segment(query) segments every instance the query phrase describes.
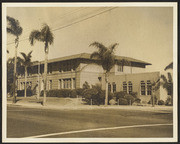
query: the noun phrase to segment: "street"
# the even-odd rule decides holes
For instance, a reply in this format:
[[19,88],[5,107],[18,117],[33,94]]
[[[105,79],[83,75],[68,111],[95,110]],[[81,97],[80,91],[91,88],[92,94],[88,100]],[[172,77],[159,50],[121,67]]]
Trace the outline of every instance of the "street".
[[158,138],[165,137],[169,138],[173,137],[173,126],[172,124],[173,120],[172,113],[166,112],[163,113],[150,111],[144,111],[109,109],[69,110],[57,110],[43,109],[27,108],[19,106],[7,106],[7,138],[24,138],[28,137],[47,138],[102,138]]

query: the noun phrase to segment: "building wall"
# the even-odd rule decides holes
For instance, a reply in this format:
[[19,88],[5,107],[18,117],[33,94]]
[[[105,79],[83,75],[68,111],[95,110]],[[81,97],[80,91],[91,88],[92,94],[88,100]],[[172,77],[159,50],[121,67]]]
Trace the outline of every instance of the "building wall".
[[[111,92],[113,92],[113,83],[115,83],[116,87],[116,91],[123,91],[123,82],[126,82],[127,84],[127,92],[128,90],[128,82],[131,81],[132,85],[132,90],[133,92],[137,92],[138,93],[138,97],[141,98],[142,101],[146,101],[147,103],[151,97],[151,95],[147,95],[147,82],[149,79],[151,83],[158,80],[158,79],[160,75],[160,73],[158,72],[150,72],[148,73],[144,73],[130,74],[114,75],[112,72],[109,76],[109,83],[111,86]],[[146,93],[145,95],[141,95],[141,81],[144,81],[146,85]],[[160,90],[159,90],[158,91],[157,90],[155,94],[159,100],[160,98]],[[105,89],[105,79],[103,78],[102,84],[102,88]]]
[[[102,89],[105,89],[105,80],[103,72],[104,72],[102,66],[99,65],[91,62],[90,60],[80,59],[78,60],[72,61],[74,60],[69,61],[59,62],[52,63],[49,67],[47,79],[47,89],[49,86],[50,79],[52,84],[50,89],[58,89],[59,87],[59,80],[70,79],[72,85],[75,79],[75,83],[76,87],[70,87],[73,88],[82,88],[82,87],[86,80],[90,85],[100,84],[102,85]],[[132,85],[132,91],[138,93],[138,97],[142,99],[142,101],[149,101],[149,100],[151,96],[146,94],[147,95],[141,95],[141,81],[143,81],[147,84],[148,80],[152,82],[156,81],[159,78],[160,74],[159,72],[140,73],[136,73],[136,72],[145,70],[143,69],[145,68],[136,67],[124,66],[123,68],[123,72],[119,71],[118,69],[118,65],[116,65],[111,69],[109,79],[109,83],[111,86],[111,90],[113,90],[112,86],[113,82],[116,86],[116,91],[123,91],[123,82],[126,82],[128,88],[128,82],[131,81]],[[28,76],[27,81],[27,82],[31,82],[31,88],[34,89],[38,84],[38,77],[37,73],[38,71],[38,67],[36,66],[33,74]],[[165,90],[161,88],[156,93],[156,95],[159,99],[166,100],[167,96],[167,91],[165,95]],[[19,76],[18,81],[18,90],[22,89],[20,85],[20,84],[24,82],[24,76]],[[39,81],[40,79],[40,88],[43,89],[43,82],[42,84],[43,77],[42,79],[43,74],[40,74]],[[41,65],[41,72],[43,71],[43,67]],[[147,89],[147,85],[146,84],[146,89]],[[161,96],[160,94],[161,91]]]
[[82,87],[85,82],[86,80],[91,87],[91,85],[100,84],[102,79],[103,69],[102,67],[96,64],[82,64],[84,63],[80,64],[81,66],[80,78],[80,88],[82,88]]

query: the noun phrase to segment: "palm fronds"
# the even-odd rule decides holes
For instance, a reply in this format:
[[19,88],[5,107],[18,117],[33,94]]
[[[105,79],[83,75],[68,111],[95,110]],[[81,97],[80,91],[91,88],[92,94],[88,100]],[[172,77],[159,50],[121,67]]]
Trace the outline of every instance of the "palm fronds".
[[173,62],[170,63],[170,64],[166,66],[164,70],[165,70],[165,71],[169,69],[173,69]]

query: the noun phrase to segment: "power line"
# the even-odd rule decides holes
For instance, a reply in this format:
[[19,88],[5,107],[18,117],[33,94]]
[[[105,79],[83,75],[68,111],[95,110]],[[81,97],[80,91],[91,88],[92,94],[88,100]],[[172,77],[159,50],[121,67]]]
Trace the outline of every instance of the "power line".
[[[52,29],[52,31],[57,31],[67,27],[69,27],[75,24],[80,23],[80,22],[85,21],[92,18],[107,12],[112,10],[118,7],[114,7],[112,8],[111,8],[107,10],[105,10],[99,13],[88,17],[80,20],[78,21],[76,21],[70,24],[63,26],[62,26],[58,28]],[[19,42],[24,41],[29,39],[30,38],[26,38],[19,40]],[[8,43],[7,45],[14,44],[14,42],[10,42],[12,43]]]

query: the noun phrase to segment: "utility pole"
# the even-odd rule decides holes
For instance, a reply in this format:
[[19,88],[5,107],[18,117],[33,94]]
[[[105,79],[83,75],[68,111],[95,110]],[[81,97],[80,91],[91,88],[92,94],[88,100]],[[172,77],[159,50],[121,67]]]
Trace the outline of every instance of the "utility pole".
[[40,98],[40,61],[38,64],[38,101]]

